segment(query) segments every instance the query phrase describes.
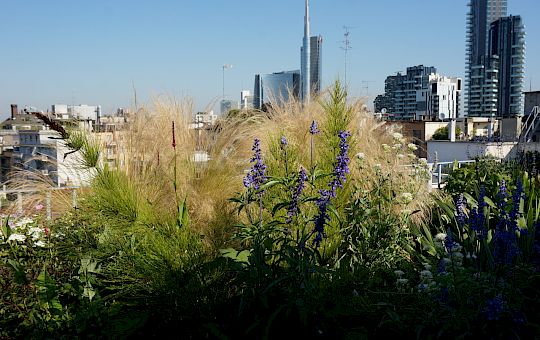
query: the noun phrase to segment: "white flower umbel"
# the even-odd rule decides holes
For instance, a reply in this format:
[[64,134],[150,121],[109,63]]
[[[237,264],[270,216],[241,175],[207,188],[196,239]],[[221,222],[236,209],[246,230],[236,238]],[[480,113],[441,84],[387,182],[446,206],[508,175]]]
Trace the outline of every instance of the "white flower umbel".
[[431,271],[428,270],[424,270],[420,272],[421,279],[425,279],[429,280],[433,278]]
[[403,139],[403,135],[401,133],[395,132],[393,134],[393,138],[397,140],[399,140]]
[[410,142],[407,146],[410,151],[416,151],[418,148],[415,144],[411,143]]
[[400,270],[395,270],[394,273],[396,276],[400,277],[405,274],[404,273],[404,272]]
[[361,152],[356,154],[357,159],[362,160],[366,159],[365,158],[365,154]]
[[11,234],[8,239],[8,241],[12,241],[23,242],[26,240],[26,235],[20,234]]
[[40,238],[44,233],[43,229],[35,227],[31,227],[33,228],[29,228],[28,231],[27,235],[31,236],[33,240],[36,240]]
[[446,239],[447,235],[448,234],[442,233],[438,233],[435,237],[436,240],[442,242]]
[[41,247],[41,248],[46,246],[45,242],[44,242],[40,240],[34,243],[35,248],[36,247]]

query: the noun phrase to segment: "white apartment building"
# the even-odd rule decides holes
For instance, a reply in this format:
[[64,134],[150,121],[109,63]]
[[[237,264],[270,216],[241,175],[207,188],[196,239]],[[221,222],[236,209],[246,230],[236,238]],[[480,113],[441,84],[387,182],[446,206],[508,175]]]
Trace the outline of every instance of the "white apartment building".
[[425,105],[417,105],[416,116],[416,120],[445,120],[458,118],[462,85],[462,81],[460,78],[443,76],[438,74],[430,74],[428,78],[428,87],[416,90],[416,103],[425,103]]

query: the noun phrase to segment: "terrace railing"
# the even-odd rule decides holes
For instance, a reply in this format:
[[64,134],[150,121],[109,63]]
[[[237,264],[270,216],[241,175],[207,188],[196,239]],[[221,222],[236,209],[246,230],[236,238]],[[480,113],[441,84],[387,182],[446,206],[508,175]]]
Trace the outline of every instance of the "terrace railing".
[[[0,209],[7,207],[9,205],[15,204],[16,212],[20,214],[24,214],[24,207],[23,203],[24,195],[40,193],[45,193],[45,198],[44,207],[46,214],[48,220],[52,219],[52,195],[53,191],[62,190],[66,190],[71,191],[71,206],[76,209],[78,197],[77,190],[82,188],[73,186],[67,187],[52,187],[44,190],[42,189],[7,189],[5,184],[0,191]],[[15,196],[15,200],[11,202],[8,198],[8,195]]]
[[[454,166],[454,162],[439,162],[435,163],[428,163],[429,168],[431,169],[431,173],[430,182],[431,188],[438,189],[443,189],[446,183],[446,180],[452,171]],[[469,164],[476,162],[475,160],[464,160],[462,161],[457,161],[458,168],[464,165]]]
[[538,129],[540,125],[540,108],[537,106],[535,106],[529,115],[527,115],[522,125],[519,141],[527,143],[531,141],[534,134]]

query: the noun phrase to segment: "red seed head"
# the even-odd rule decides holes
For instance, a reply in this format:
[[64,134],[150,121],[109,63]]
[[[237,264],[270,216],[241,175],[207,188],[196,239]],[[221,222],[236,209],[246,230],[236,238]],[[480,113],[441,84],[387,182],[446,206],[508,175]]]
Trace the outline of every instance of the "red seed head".
[[175,131],[175,124],[173,120],[172,123],[172,147],[175,148],[176,148]]

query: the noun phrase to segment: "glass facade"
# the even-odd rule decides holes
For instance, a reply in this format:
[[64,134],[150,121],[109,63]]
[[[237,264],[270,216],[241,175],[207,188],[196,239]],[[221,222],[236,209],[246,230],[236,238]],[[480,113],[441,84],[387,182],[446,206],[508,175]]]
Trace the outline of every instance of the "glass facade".
[[[466,64],[465,85],[466,93],[465,110],[468,116],[504,116],[519,112],[515,108],[521,104],[515,99],[510,99],[511,94],[519,87],[521,92],[522,83],[516,76],[520,71],[520,66],[508,69],[507,66],[513,57],[508,57],[508,53],[512,53],[512,48],[503,41],[510,37],[505,31],[508,31],[507,17],[507,0],[470,0],[469,5],[470,9],[467,17]],[[518,35],[525,34],[519,18],[519,24],[512,28],[514,32],[521,31]],[[517,82],[513,89],[505,85],[512,81]],[[516,43],[524,49],[524,42],[514,39]],[[524,58],[524,53],[518,56],[516,52],[516,58]],[[514,105],[510,105],[513,100]]]
[[258,109],[263,109],[265,105],[275,105],[280,106],[292,99],[298,99],[300,94],[300,70],[291,71],[268,74],[256,75],[255,77],[254,100],[254,107]]

